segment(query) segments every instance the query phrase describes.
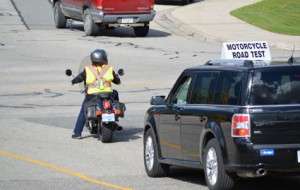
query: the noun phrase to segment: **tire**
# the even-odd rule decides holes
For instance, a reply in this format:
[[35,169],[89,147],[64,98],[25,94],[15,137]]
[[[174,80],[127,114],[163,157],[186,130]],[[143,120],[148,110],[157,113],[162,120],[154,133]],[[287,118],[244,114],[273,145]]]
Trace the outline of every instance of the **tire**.
[[[209,189],[210,190],[232,190],[235,184],[235,179],[231,176],[227,174],[224,168],[223,160],[220,147],[217,140],[215,139],[211,139],[205,147],[203,161],[204,165],[204,169],[206,182]],[[212,174],[215,173],[215,175],[209,175]],[[213,172],[213,170],[215,171],[217,172]]]
[[98,24],[95,23],[93,19],[89,9],[88,9],[84,10],[83,20],[84,22],[84,30],[86,35],[89,36],[96,36],[99,32],[100,28]]
[[97,134],[98,130],[97,127],[92,127],[91,131],[89,132],[93,135]]
[[182,0],[181,4],[184,5],[190,4],[191,2],[191,0]]
[[169,172],[169,165],[159,163],[158,156],[158,148],[154,133],[152,129],[148,129],[150,130],[147,130],[145,135],[144,138],[144,164],[146,172],[149,177],[161,177],[166,176]]
[[112,141],[113,135],[113,130],[109,128],[109,125],[108,127],[104,126],[103,126],[101,130],[101,141],[104,143],[108,143]]
[[93,135],[97,134],[98,130],[98,126],[97,122],[95,122],[87,121],[85,125],[86,125],[86,127],[89,131],[91,135]]
[[53,12],[54,16],[54,20],[56,28],[66,28],[67,19],[66,18],[61,9],[61,2],[59,1],[57,1],[54,6]]
[[136,36],[139,37],[144,37],[148,35],[149,31],[149,25],[145,25],[147,26],[139,27],[134,27],[134,31]]

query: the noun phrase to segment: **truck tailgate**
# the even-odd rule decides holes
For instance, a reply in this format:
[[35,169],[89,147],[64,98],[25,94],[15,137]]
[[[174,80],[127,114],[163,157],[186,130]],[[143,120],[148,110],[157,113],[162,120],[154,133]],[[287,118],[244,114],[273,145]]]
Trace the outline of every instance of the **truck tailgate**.
[[150,12],[154,3],[154,1],[152,0],[102,0],[102,6],[105,13],[116,14],[123,13],[121,14],[127,13],[132,14],[141,13]]

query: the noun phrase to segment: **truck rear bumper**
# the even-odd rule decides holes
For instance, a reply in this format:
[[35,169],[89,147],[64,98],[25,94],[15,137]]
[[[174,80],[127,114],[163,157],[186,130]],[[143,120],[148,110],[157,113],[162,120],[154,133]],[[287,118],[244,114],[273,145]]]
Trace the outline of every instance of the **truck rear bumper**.
[[[118,24],[123,25],[121,24],[130,25],[135,25],[141,23],[147,23],[153,20],[156,14],[156,11],[152,10],[150,13],[136,14],[105,14],[103,11],[94,9],[94,10],[91,11],[92,16],[95,23],[101,23],[114,24]],[[129,23],[124,23],[123,24],[122,19],[130,19],[133,21]]]

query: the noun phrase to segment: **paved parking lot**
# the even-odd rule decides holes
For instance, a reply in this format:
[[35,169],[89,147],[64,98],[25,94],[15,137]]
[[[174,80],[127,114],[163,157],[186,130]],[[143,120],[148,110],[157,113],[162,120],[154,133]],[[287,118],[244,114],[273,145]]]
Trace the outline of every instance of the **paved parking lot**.
[[[173,23],[161,24],[166,21],[163,13],[172,9],[176,9],[179,5],[157,5],[158,16],[151,26],[149,37],[145,38],[134,38],[131,29],[118,29],[114,31],[104,32],[99,37],[86,37],[83,32],[81,23],[75,23],[73,29],[57,30],[53,28],[51,9],[47,1],[35,0],[30,1],[13,0],[30,30],[26,29],[8,0],[0,0],[0,13],[7,13],[0,17],[0,53],[2,69],[0,71],[0,161],[0,189],[6,190],[59,189],[142,189],[146,190],[157,189],[170,189],[174,190],[191,189],[206,189],[202,171],[179,168],[173,168],[170,177],[153,179],[147,177],[144,171],[142,149],[143,120],[145,111],[149,106],[150,97],[154,95],[166,95],[181,72],[185,68],[201,64],[210,59],[220,57],[221,43],[213,41],[209,42],[201,38],[177,35]],[[69,78],[64,75],[64,70],[70,68],[77,73],[82,59],[96,48],[103,48],[108,51],[110,63],[116,68],[124,68],[126,73],[122,80],[122,85],[116,88],[120,93],[121,100],[126,103],[128,109],[125,117],[121,122],[124,130],[115,134],[114,142],[109,144],[103,144],[91,136],[85,131],[85,138],[81,140],[71,139],[72,129],[83,98],[79,86],[72,86]],[[294,189],[299,183],[299,178],[276,178],[259,179],[252,182],[245,181],[239,189]],[[289,55],[289,51],[273,49],[273,56],[278,58]],[[33,6],[36,11],[32,11]]]

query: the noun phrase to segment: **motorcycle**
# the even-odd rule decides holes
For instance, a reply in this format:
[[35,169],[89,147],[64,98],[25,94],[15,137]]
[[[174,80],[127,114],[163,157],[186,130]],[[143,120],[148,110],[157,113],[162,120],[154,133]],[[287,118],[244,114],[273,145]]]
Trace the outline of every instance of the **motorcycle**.
[[[119,102],[118,97],[118,92],[114,89],[112,93],[101,93],[97,94],[87,101],[85,105],[86,126],[90,132],[92,134],[97,136],[98,140],[100,140],[104,143],[112,142],[114,131],[118,130],[122,130],[122,127],[118,124],[119,118],[123,118],[125,113],[126,107],[124,103]],[[65,72],[66,75],[74,77],[71,70],[67,69]],[[119,76],[123,76],[124,72],[123,69],[119,69],[118,72]],[[80,92],[84,93],[87,87]]]

